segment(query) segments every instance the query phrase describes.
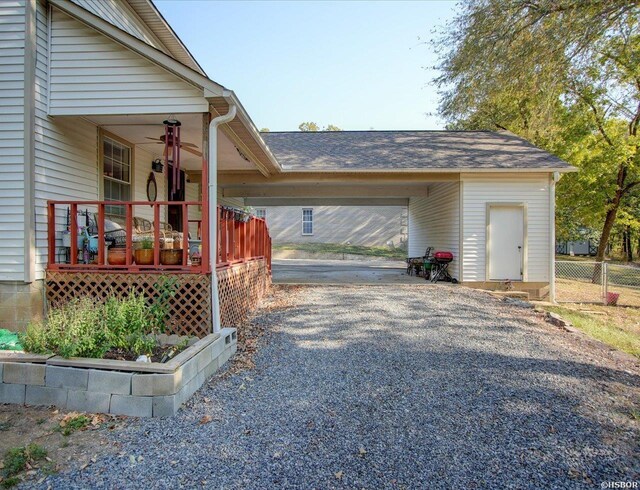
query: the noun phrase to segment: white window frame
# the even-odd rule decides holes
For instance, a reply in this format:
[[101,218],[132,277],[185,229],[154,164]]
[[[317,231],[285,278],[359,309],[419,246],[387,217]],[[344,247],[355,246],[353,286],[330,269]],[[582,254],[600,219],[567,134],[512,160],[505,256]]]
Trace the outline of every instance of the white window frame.
[[[312,236],[314,233],[314,231],[313,208],[302,208],[302,212],[301,231],[303,236]],[[310,223],[311,225],[311,232],[305,232],[305,223]],[[305,211],[310,211],[310,220],[305,220]]]
[[[107,179],[117,182],[129,185],[129,201],[135,200],[135,184],[134,180],[135,176],[134,166],[135,156],[135,147],[132,143],[104,130],[100,130],[99,135],[99,177],[99,190],[100,200],[106,201],[104,194],[104,181]],[[129,149],[129,182],[104,175],[104,143],[105,139],[111,140],[113,142]],[[108,216],[123,218],[125,215],[107,213]]]
[[[255,216],[258,218],[266,220],[267,215],[267,211],[266,208],[255,208]],[[262,216],[260,216],[260,213],[262,213]]]

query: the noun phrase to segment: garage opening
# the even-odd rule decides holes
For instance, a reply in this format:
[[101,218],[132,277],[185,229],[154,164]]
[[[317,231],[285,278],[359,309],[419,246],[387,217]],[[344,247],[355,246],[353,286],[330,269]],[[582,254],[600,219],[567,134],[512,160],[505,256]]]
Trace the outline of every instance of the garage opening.
[[246,198],[245,202],[257,216],[265,217],[273,243],[272,258],[274,283],[291,284],[428,284],[424,277],[407,274],[406,257],[422,256],[427,248],[450,251],[454,257],[448,269],[452,277],[457,278],[459,265],[459,182],[439,182],[421,185],[419,192],[414,189],[415,196],[354,198]]

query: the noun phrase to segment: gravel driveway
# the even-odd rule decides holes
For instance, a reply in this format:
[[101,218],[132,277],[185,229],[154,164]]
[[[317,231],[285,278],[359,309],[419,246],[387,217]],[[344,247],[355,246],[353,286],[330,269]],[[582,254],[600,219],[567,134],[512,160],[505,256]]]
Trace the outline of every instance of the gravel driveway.
[[[603,481],[640,480],[639,446],[640,434],[640,375],[634,364],[614,359],[607,351],[540,321],[531,310],[508,305],[481,292],[447,286],[427,287],[322,287],[302,288],[292,309],[262,313],[256,320],[272,326],[255,359],[256,369],[214,378],[175,418],[160,420],[134,420],[111,436],[123,449],[119,456],[101,459],[83,470],[47,478],[42,488],[164,488],[193,487],[247,489],[294,488],[598,488]],[[209,423],[199,424],[203,415],[212,417]]]

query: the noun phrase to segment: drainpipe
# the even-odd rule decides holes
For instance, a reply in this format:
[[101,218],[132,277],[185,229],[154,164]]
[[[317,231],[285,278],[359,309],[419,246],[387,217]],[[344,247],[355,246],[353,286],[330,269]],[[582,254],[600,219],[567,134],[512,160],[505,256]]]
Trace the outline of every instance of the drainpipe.
[[211,301],[212,309],[213,333],[221,331],[220,318],[220,310],[218,288],[218,283],[216,270],[217,248],[217,227],[218,223],[217,202],[217,174],[218,160],[217,149],[218,133],[217,129],[220,124],[227,123],[234,119],[237,109],[235,104],[230,103],[228,113],[212,119],[209,124],[209,149],[208,176],[209,180],[208,184],[209,218],[209,232],[210,264],[212,275],[212,282]]
[[556,182],[559,180],[560,176],[559,172],[554,172],[551,176],[550,180],[549,199],[549,212],[550,240],[549,284],[549,300],[551,303],[555,303],[555,249],[556,245],[555,218],[556,188]]

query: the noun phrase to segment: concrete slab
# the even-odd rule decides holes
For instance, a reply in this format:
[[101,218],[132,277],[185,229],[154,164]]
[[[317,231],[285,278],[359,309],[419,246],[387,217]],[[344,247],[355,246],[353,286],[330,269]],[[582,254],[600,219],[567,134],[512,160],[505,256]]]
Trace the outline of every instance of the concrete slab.
[[405,262],[399,261],[388,261],[372,260],[368,261],[352,260],[324,260],[302,259],[278,259],[272,261],[272,281],[276,284],[389,284],[433,285],[422,278],[407,275]]

